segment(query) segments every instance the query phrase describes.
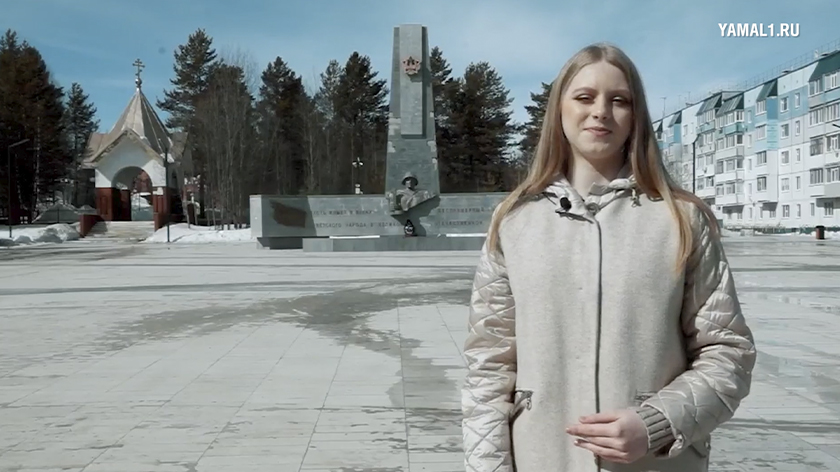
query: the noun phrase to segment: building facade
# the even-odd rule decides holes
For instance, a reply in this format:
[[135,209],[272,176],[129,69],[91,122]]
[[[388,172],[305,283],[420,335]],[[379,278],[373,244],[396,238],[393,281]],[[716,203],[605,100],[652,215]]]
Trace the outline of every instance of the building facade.
[[717,93],[653,123],[666,167],[677,182],[706,201],[727,228],[790,229],[840,226],[840,183],[840,50],[822,56],[802,68],[786,71],[776,78],[748,90]]

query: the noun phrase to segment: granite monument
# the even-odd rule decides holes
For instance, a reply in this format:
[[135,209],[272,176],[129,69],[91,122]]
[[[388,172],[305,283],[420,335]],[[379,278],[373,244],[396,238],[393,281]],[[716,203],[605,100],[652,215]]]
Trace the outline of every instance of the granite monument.
[[273,249],[302,248],[307,252],[338,251],[440,250],[462,250],[479,249],[483,243],[493,210],[506,194],[502,193],[470,193],[441,195],[435,137],[435,121],[427,28],[421,25],[401,25],[394,28],[385,195],[297,196],[255,195],[250,196],[251,231],[260,247]]

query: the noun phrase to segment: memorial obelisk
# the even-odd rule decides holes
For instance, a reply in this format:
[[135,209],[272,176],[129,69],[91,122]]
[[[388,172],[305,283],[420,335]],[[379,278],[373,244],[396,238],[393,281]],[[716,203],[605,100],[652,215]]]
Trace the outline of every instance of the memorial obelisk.
[[422,192],[425,197],[419,199],[417,204],[440,195],[439,174],[437,160],[434,108],[427,27],[420,25],[408,24],[394,27],[394,34],[388,139],[385,192],[392,192],[407,188],[407,181],[414,177],[414,187],[409,192]]

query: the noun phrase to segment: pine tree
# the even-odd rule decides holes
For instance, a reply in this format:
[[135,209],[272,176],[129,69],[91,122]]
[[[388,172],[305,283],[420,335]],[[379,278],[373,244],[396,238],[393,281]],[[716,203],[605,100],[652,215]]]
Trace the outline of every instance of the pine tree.
[[[319,188],[322,193],[329,194],[343,193],[339,184],[341,180],[340,171],[345,167],[339,167],[340,162],[339,155],[343,142],[344,127],[339,112],[341,107],[340,86],[343,80],[344,68],[335,60],[331,60],[325,70],[320,75],[320,86],[313,99],[313,114],[310,118],[310,124],[319,123],[321,139],[317,155],[309,152],[307,168],[309,172],[317,176],[316,182],[311,182],[314,177],[310,177],[310,188]],[[311,132],[310,139],[314,139],[317,135]]]
[[[345,159],[346,166],[351,166],[353,161],[358,158],[365,163],[364,176],[357,176],[357,180],[366,192],[384,192],[385,144],[387,137],[387,79],[377,79],[378,73],[372,69],[369,57],[354,52],[348,59],[343,69],[343,74],[337,88],[339,100],[338,115],[347,133],[346,147],[340,155]],[[341,188],[352,192],[356,182],[346,182]]]
[[91,135],[99,129],[99,121],[95,118],[97,111],[96,107],[89,101],[89,97],[78,83],[73,83],[67,100],[65,122],[71,154],[73,159],[71,171],[71,179],[73,183],[71,202],[78,207],[85,203],[91,203],[85,201],[87,183],[84,178],[84,174],[80,172],[82,163],[88,156],[88,145]]
[[541,85],[542,91],[539,93],[530,93],[532,104],[524,106],[529,117],[528,122],[523,125],[523,137],[519,144],[522,157],[526,162],[530,162],[534,153],[541,134],[542,126],[547,107],[552,84],[543,82]]
[[201,96],[206,92],[211,72],[218,64],[216,51],[212,46],[212,38],[202,29],[197,29],[194,33],[190,34],[185,45],[179,45],[174,54],[175,61],[173,67],[175,77],[169,81],[174,87],[170,90],[164,90],[164,99],[157,101],[157,106],[170,114],[166,121],[166,126],[172,130],[179,130],[187,133],[188,145],[191,151],[197,179],[199,193],[200,217],[205,217],[205,182],[202,177],[205,169],[205,158],[207,150],[202,149],[191,136],[194,131],[194,118],[196,105]]
[[449,182],[458,179],[448,177],[452,169],[451,164],[455,158],[453,154],[456,144],[456,139],[452,122],[453,103],[457,98],[461,85],[460,79],[451,77],[452,70],[448,62],[444,57],[440,48],[434,47],[430,54],[430,67],[432,79],[432,86],[436,127],[436,142],[437,154],[443,188],[449,188]]
[[302,79],[278,56],[263,72],[261,77],[262,83],[259,90],[260,99],[257,105],[258,125],[263,161],[266,167],[263,172],[264,182],[270,182],[271,186],[265,187],[265,191],[283,194],[291,193],[296,194],[305,188],[304,127],[305,106],[308,98],[305,92]]
[[5,169],[4,177],[12,176],[12,202],[7,204],[13,211],[13,222],[20,214],[18,210],[22,207],[24,213],[33,218],[39,204],[52,201],[67,175],[72,159],[64,127],[63,89],[56,85],[40,52],[25,41],[20,42],[15,32],[9,30],[0,41],[0,126],[2,143],[8,145],[20,139],[30,139],[30,143],[16,152],[10,169]]
[[203,29],[199,29],[189,35],[186,45],[179,45],[174,55],[175,62],[173,66],[175,77],[169,81],[174,89],[163,91],[164,99],[157,101],[157,106],[170,114],[166,122],[167,127],[184,131],[189,131],[192,117],[194,116],[196,102],[201,94],[206,91],[211,71],[217,63],[217,55],[215,50],[212,46],[212,39]]
[[448,175],[448,191],[502,191],[506,188],[505,169],[509,164],[509,153],[513,137],[519,128],[512,121],[511,99],[500,75],[486,62],[472,63],[466,68],[461,86],[453,101],[451,121],[456,143],[453,150],[453,157]]

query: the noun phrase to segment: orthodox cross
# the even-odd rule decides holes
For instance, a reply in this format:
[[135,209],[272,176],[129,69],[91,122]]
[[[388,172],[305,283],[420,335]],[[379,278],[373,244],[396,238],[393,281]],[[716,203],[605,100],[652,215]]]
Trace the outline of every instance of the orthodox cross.
[[135,82],[138,88],[140,88],[142,83],[141,75],[141,71],[145,68],[145,66],[139,58],[132,63],[133,66],[137,68],[136,77]]

